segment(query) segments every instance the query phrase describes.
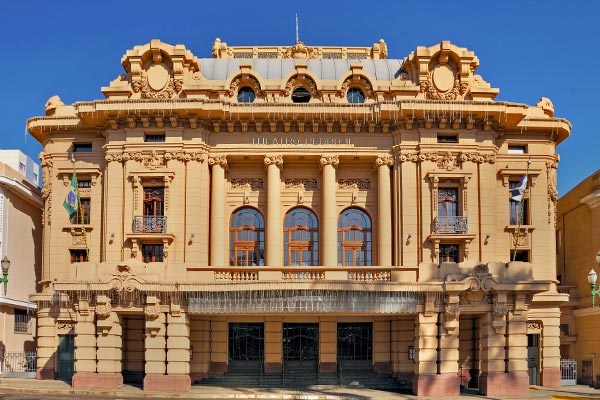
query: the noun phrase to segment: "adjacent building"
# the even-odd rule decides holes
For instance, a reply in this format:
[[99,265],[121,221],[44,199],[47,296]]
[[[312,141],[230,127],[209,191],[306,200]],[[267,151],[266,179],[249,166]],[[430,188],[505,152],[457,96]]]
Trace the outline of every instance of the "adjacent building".
[[593,303],[588,275],[592,269],[599,273],[600,234],[600,171],[596,171],[559,199],[558,206],[557,237],[557,273],[560,283],[559,291],[570,294],[570,301],[562,306],[561,325],[561,358],[575,360],[577,364],[577,378],[580,383],[591,385],[598,385],[600,372],[598,365],[600,361],[597,350],[600,340],[597,333],[600,326],[600,298],[597,293]]
[[37,304],[29,301],[29,296],[37,292],[36,282],[40,280],[40,275],[42,268],[41,250],[42,240],[42,229],[41,216],[44,205],[39,188],[33,175],[34,171],[39,171],[39,166],[19,150],[0,150],[0,216],[0,255],[2,267],[0,278],[0,373],[5,377],[26,377],[35,374],[35,315]]
[[46,115],[28,119],[27,129],[43,146],[41,158],[45,205],[43,266],[39,292],[31,298],[38,306],[38,379],[71,379],[74,387],[117,388],[125,382],[140,382],[145,390],[184,391],[211,376],[236,371],[261,371],[261,376],[335,374],[360,371],[390,375],[419,395],[457,395],[461,387],[477,388],[487,395],[526,395],[530,383],[553,387],[560,386],[560,307],[569,297],[557,291],[555,238],[557,146],[571,134],[569,121],[555,117],[553,104],[545,97],[533,105],[494,100],[499,92],[475,72],[480,61],[472,51],[447,42],[417,48],[404,58],[391,59],[383,39],[368,47],[261,46],[233,47],[217,38],[210,58],[199,58],[182,45],[171,45],[155,40],[127,51],[121,61],[125,72],[101,89],[105,99],[64,104],[56,95],[46,103]]

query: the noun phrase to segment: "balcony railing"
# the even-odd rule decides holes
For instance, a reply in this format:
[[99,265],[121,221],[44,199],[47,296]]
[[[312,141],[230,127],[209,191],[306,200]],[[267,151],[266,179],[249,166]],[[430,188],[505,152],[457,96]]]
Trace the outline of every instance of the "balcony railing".
[[467,217],[461,216],[450,216],[446,217],[437,217],[434,221],[434,229],[435,233],[440,234],[463,234],[468,232],[467,228],[468,224]]
[[132,229],[134,233],[166,233],[166,216],[134,216]]

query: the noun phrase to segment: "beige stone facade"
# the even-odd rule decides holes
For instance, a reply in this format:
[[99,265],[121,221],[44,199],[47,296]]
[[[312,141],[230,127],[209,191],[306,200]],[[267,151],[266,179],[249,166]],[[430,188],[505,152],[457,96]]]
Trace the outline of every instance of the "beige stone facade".
[[42,265],[41,257],[42,231],[41,216],[44,205],[39,187],[30,180],[28,171],[37,171],[40,167],[23,153],[17,150],[0,150],[0,225],[0,259],[5,259],[10,262],[7,276],[0,270],[0,346],[0,374],[4,377],[27,377],[35,374],[35,342],[36,320],[35,315],[37,304],[29,301],[29,296],[37,291],[36,282],[40,280]]
[[[328,374],[355,369],[391,375],[419,395],[458,394],[461,386],[477,388],[488,395],[526,394],[530,382],[552,387],[560,386],[559,308],[569,297],[557,292],[555,242],[557,145],[570,135],[570,122],[555,117],[552,103],[543,97],[535,106],[493,100],[499,92],[475,72],[480,62],[473,52],[445,41],[431,47],[419,47],[403,59],[389,59],[384,40],[364,48],[292,46],[231,47],[217,38],[210,58],[198,58],[182,45],[173,46],[155,40],[127,51],[121,61],[126,72],[101,90],[107,99],[64,104],[55,96],[46,104],[46,116],[30,118],[27,130],[42,144],[43,183],[46,194],[42,290],[32,298],[39,304],[39,379],[72,378],[73,386],[114,388],[129,380],[139,380],[146,390],[184,390],[208,377],[241,368],[255,368],[272,377],[296,371]],[[62,204],[70,189],[73,170],[79,182],[83,215],[70,220]],[[511,202],[509,192],[525,174],[529,178],[522,202]]]
[[583,384],[598,385],[600,372],[597,350],[600,341],[598,337],[600,305],[600,299],[596,294],[594,307],[592,307],[591,287],[586,278],[591,269],[599,272],[596,255],[600,250],[600,210],[598,201],[600,197],[600,172],[599,170],[581,182],[559,200],[558,205],[557,236],[557,275],[560,282],[559,291],[570,294],[569,302],[561,305],[561,358],[576,360],[578,381]]

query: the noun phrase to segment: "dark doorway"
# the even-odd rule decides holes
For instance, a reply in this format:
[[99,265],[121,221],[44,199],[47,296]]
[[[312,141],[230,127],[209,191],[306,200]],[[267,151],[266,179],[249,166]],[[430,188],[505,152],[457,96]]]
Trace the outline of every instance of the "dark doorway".
[[145,364],[145,349],[144,338],[145,320],[143,315],[126,315],[122,317],[122,327],[123,331],[122,342],[122,368],[123,382],[127,384],[142,385],[144,376]]
[[373,344],[372,327],[372,323],[338,323],[337,328],[337,359],[343,369],[359,369],[363,370],[372,368],[372,348]]
[[319,327],[317,323],[283,323],[283,349],[284,367],[286,371],[295,370],[316,371],[318,363],[319,339]]
[[478,389],[479,385],[480,367],[480,315],[461,315],[459,322],[459,369],[460,385],[461,389]]
[[74,351],[74,335],[58,335],[57,365],[57,379],[68,381],[71,381],[74,373],[74,364],[75,360]]
[[229,347],[228,352],[229,366],[229,370],[260,370],[264,357],[264,323],[229,323]]

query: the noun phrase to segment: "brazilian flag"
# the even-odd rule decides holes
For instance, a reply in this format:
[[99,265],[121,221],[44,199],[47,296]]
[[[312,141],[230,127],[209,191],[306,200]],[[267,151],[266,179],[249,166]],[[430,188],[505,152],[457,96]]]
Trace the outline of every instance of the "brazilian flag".
[[72,220],[76,215],[78,210],[79,202],[77,191],[77,176],[73,172],[71,181],[70,188],[63,203],[64,208],[66,209],[69,214],[69,219]]

